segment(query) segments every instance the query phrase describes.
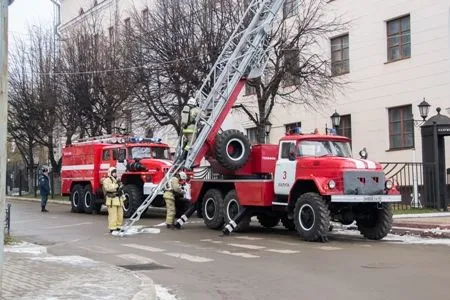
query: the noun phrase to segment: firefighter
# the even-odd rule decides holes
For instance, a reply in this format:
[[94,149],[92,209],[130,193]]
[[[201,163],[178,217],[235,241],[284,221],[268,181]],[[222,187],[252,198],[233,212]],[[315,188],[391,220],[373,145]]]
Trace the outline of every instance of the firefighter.
[[165,190],[163,195],[166,205],[166,227],[170,229],[174,229],[175,227],[174,222],[174,218],[176,214],[175,203],[175,198],[185,195],[181,185],[180,180],[184,181],[188,178],[185,172],[181,171],[170,179],[170,180],[165,187]]
[[201,109],[198,107],[197,102],[195,98],[191,97],[187,102],[187,104],[183,107],[181,117],[181,125],[183,129],[183,134],[185,138],[183,148],[184,146],[184,156],[187,155],[187,151],[189,151],[192,140],[194,134],[195,124],[196,117],[201,113]]
[[120,230],[120,226],[122,226],[123,220],[123,187],[121,183],[117,180],[117,171],[115,167],[111,167],[108,171],[108,176],[102,181],[102,185],[105,197],[105,204],[108,210],[108,227],[111,232]]

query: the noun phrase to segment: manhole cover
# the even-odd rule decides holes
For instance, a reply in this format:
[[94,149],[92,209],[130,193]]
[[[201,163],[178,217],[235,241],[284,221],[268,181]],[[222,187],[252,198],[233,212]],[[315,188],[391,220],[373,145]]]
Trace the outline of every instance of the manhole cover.
[[394,263],[393,263],[375,263],[371,264],[363,265],[360,267],[364,268],[375,269],[393,269],[398,268],[402,265]]
[[143,264],[125,265],[119,265],[119,267],[127,269],[131,271],[142,271],[151,270],[168,269],[172,269],[172,268],[165,266],[157,264],[151,263],[147,264]]

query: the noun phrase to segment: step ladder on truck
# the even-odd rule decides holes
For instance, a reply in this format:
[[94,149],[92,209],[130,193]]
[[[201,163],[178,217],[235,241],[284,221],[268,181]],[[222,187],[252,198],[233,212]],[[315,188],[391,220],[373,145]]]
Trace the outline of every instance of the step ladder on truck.
[[301,129],[295,130],[280,139],[278,145],[254,145],[250,147],[248,140],[239,130],[220,131],[223,121],[232,108],[246,80],[261,76],[268,61],[269,35],[275,20],[285,1],[281,0],[252,0],[238,26],[226,44],[216,63],[196,95],[196,99],[203,112],[210,112],[204,120],[200,114],[196,119],[195,136],[187,155],[182,155],[182,147],[178,147],[175,163],[157,189],[146,200],[124,227],[125,232],[136,221],[168,180],[183,168],[190,169],[204,158],[210,163],[212,172],[220,176],[216,179],[194,179],[190,180],[191,206],[175,223],[178,228],[184,225],[195,210],[199,210],[207,227],[222,230],[224,234],[244,230],[249,226],[251,217],[256,216],[262,226],[270,228],[282,223],[287,229],[297,231],[302,238],[309,241],[326,241],[332,220],[347,225],[356,221],[360,233],[370,239],[378,240],[387,235],[392,225],[392,214],[391,203],[401,201],[401,196],[391,180],[387,179],[380,164],[366,159],[356,159],[351,156],[350,139],[334,135],[302,134]]

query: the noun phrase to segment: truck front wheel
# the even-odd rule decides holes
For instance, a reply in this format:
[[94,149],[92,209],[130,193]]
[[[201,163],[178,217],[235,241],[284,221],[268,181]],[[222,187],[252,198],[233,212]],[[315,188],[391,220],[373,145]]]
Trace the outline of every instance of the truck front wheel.
[[389,204],[384,204],[379,208],[374,205],[367,210],[357,216],[357,223],[358,229],[363,236],[369,239],[374,240],[379,240],[383,238],[390,232],[392,225],[392,206]]
[[[242,208],[239,201],[235,190],[230,190],[227,194],[224,199],[223,203],[223,207],[225,222],[228,223],[232,220],[234,220]],[[250,227],[251,215],[245,215],[237,225],[238,226],[233,231],[240,232],[246,231]]]
[[222,193],[216,189],[210,189],[204,194],[202,201],[202,215],[205,223],[208,228],[214,229],[218,229],[224,224],[224,220],[222,207],[223,197]]
[[294,217],[295,226],[297,231],[302,238],[308,241],[316,241],[327,236],[330,225],[330,214],[326,203],[320,195],[316,193],[305,193],[300,196],[295,204]]
[[77,213],[81,213],[83,212],[83,208],[82,204],[84,191],[82,186],[78,184],[77,184],[73,186],[70,197],[71,207],[71,211]]
[[142,203],[143,202],[142,195],[142,189],[140,189],[137,185],[129,184],[124,186],[123,190],[125,198],[124,205],[124,217],[126,218],[130,218],[136,211]]

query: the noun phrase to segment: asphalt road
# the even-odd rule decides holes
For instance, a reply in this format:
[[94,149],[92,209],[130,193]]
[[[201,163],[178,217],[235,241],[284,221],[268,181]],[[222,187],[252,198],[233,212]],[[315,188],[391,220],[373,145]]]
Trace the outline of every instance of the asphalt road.
[[352,232],[333,233],[328,243],[313,243],[301,241],[295,234],[280,227],[265,229],[255,223],[250,232],[221,237],[220,232],[207,229],[199,218],[194,218],[179,232],[156,226],[164,221],[160,211],[145,217],[139,224],[150,228],[151,232],[123,237],[111,236],[106,230],[106,215],[90,215],[69,213],[70,207],[62,205],[49,205],[50,213],[42,214],[38,203],[9,201],[12,205],[12,234],[19,239],[47,246],[49,253],[56,255],[78,255],[137,270],[152,278],[155,282],[168,288],[180,299],[335,299],[449,299],[450,267],[450,247],[446,245],[414,245],[401,242],[401,238],[375,242],[366,240]]

